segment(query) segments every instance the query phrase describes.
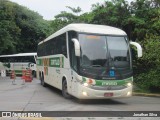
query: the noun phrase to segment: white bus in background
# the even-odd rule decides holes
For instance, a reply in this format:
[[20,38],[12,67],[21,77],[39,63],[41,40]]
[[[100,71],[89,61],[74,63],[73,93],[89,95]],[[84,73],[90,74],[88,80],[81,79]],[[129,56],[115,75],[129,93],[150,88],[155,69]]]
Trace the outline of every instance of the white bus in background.
[[18,75],[22,75],[22,70],[24,70],[28,69],[28,68],[32,70],[32,75],[35,76],[36,74],[36,61],[37,53],[18,53],[20,54],[5,55],[1,55],[0,57],[0,61],[2,64],[0,65],[3,65],[5,67],[7,71],[14,70],[15,70],[17,76]]
[[127,35],[123,30],[116,28],[108,26],[103,25],[83,24],[70,24],[50,36],[38,44],[37,59],[37,75],[41,81],[41,83],[44,87],[47,83],[48,84],[62,90],[62,95],[66,98],[70,98],[71,95],[80,99],[103,99],[123,97],[130,97],[132,94],[133,82],[132,59],[131,55],[130,44],[137,47],[138,57],[142,57],[142,48],[138,43],[129,41]]

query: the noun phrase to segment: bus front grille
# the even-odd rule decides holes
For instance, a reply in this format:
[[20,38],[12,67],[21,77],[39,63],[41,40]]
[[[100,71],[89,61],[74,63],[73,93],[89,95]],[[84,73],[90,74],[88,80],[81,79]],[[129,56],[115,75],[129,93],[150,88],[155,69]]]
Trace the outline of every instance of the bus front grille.
[[98,90],[121,90],[127,88],[126,86],[122,85],[120,86],[90,86],[91,89]]

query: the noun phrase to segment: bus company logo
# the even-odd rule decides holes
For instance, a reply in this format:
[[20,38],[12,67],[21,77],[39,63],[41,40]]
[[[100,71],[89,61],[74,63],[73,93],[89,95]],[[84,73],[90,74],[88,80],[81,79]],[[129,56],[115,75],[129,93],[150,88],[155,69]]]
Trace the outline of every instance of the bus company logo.
[[2,112],[1,116],[0,117],[4,118],[15,117],[37,117],[35,118],[40,117],[42,117],[42,113],[38,112],[25,112],[27,113],[23,112],[25,113],[19,112]]
[[44,74],[47,75],[48,75],[48,67],[44,67]]
[[62,62],[62,57],[60,57],[60,66],[62,69],[63,60]]
[[43,65],[45,66],[49,66],[49,58],[44,58],[43,61]]
[[12,116],[11,112],[2,112],[2,117],[12,117]]
[[117,82],[102,82],[103,87],[105,85],[109,86],[107,85],[117,85]]
[[60,66],[60,59],[59,58],[57,59],[51,59],[51,66]]

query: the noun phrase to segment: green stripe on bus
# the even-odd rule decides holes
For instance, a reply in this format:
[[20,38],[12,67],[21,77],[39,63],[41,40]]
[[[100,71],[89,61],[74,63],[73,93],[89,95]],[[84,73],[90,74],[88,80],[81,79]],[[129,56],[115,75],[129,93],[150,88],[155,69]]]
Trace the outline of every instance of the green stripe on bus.
[[55,58],[50,58],[49,61],[49,65],[50,67],[54,67],[63,68],[64,66],[64,58],[62,57],[53,57]]
[[[45,58],[37,59],[37,66],[44,66],[42,65],[52,67],[64,68],[64,57],[55,57],[51,58]],[[49,61],[49,62],[46,61],[50,60]],[[48,63],[50,64],[47,64]]]
[[106,85],[124,85],[126,83],[125,80],[96,80],[96,84],[97,86]]
[[22,70],[15,70],[15,73],[18,74],[22,74]]
[[[132,82],[132,77],[122,80],[98,80],[92,79],[95,81],[95,85],[100,86],[102,86],[105,85],[103,86],[108,85],[126,85],[126,83],[131,82]],[[82,77],[83,82],[87,81],[88,78]]]
[[62,68],[64,68],[64,57],[62,57]]
[[82,77],[83,82],[87,81],[86,80],[86,78],[84,77]]
[[42,59],[37,59],[37,63],[35,63],[39,66],[42,66],[43,64]]
[[22,72],[22,70],[15,70],[15,72]]

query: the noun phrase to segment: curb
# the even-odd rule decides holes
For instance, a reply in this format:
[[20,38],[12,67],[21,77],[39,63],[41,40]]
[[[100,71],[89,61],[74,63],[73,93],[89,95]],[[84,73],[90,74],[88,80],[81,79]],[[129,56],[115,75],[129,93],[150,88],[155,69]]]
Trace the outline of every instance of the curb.
[[140,96],[153,97],[159,97],[160,99],[160,94],[156,94],[148,93],[137,93],[133,92],[133,96]]

